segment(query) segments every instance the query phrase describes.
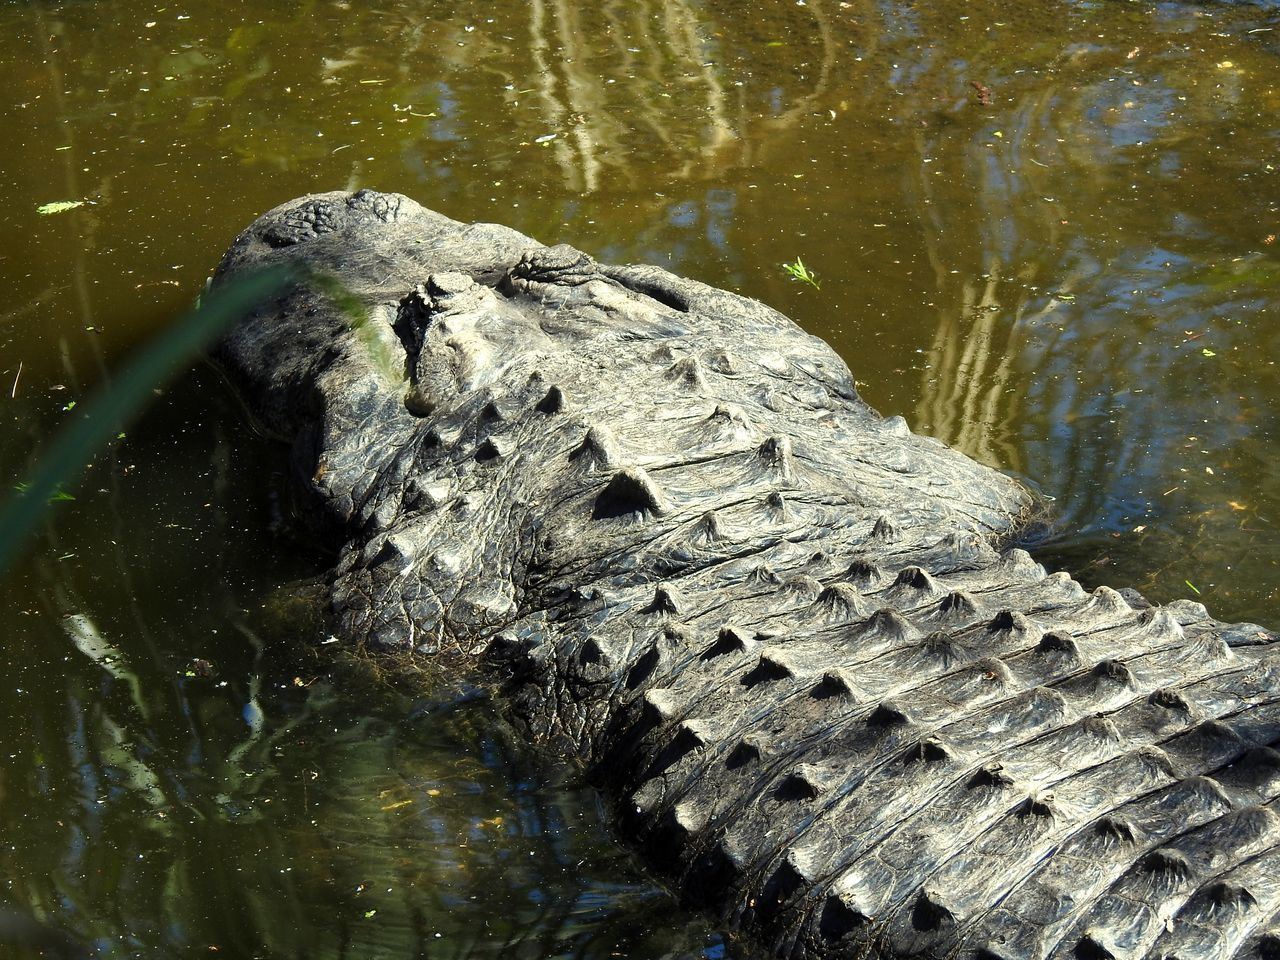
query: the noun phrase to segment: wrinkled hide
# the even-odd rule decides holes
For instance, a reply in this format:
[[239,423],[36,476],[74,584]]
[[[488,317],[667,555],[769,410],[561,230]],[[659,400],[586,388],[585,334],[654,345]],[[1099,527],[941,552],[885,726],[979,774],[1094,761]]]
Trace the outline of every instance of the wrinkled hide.
[[567,246],[545,247],[503,226],[459,224],[399,196],[366,191],[309,196],[272,210],[235,241],[215,282],[258,265],[293,260],[338,277],[369,311],[358,332],[330,301],[304,284],[236,329],[217,356],[263,425],[287,443],[313,518],[338,549],[328,595],[335,633],[349,644],[428,657],[460,655],[502,681],[506,710],[532,739],[584,762],[618,809],[622,832],[679,893],[779,957],[1280,957],[1280,829],[1272,803],[1280,790],[1280,689],[1274,633],[1215,621],[1198,602],[1154,606],[1104,587],[1090,593],[1007,546],[1033,507],[1017,483],[873,411],[858,398],[849,370],[829,347],[763,304],[646,266],[606,266]]

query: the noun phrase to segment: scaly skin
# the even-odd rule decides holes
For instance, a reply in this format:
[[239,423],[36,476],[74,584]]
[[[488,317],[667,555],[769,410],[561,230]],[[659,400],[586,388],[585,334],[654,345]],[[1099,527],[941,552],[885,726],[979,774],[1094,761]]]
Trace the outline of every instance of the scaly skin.
[[305,197],[269,212],[235,242],[215,282],[259,264],[295,260],[336,275],[371,311],[359,335],[327,300],[302,286],[239,327],[217,356],[265,426],[288,441],[314,516],[340,550],[329,591],[336,633],[349,643],[428,656],[461,655],[502,679],[509,713],[534,740],[582,761],[617,805],[622,831],[682,895],[778,957],[1280,957],[1280,827],[1272,804],[1280,790],[1280,695],[1276,635],[1252,624],[1223,625],[1194,602],[1152,606],[1104,587],[1090,593],[1006,545],[1033,506],[1015,482],[875,413],[857,397],[848,369],[828,347],[764,305],[647,267],[606,267],[567,247],[546,248],[502,226],[457,224],[402,197],[366,192]]

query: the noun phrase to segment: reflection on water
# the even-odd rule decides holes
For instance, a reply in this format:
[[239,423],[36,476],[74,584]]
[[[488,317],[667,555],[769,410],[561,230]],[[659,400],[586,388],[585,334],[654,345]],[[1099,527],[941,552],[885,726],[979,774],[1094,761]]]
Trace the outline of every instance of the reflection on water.
[[[8,669],[0,703],[11,736],[0,764],[0,806],[6,829],[0,860],[5,900],[73,932],[108,956],[168,957],[212,953],[235,957],[716,957],[720,943],[703,922],[680,915],[606,834],[606,815],[592,791],[567,772],[522,750],[479,691],[449,688],[436,677],[411,694],[398,692],[370,671],[305,654],[277,632],[296,623],[268,587],[319,566],[303,544],[262,539],[277,478],[252,475],[268,455],[255,442],[206,421],[216,380],[206,371],[151,413],[116,453],[115,470],[132,489],[116,498],[97,468],[76,503],[92,504],[97,517],[66,516],[57,541],[14,581],[6,603]],[[233,410],[218,410],[218,424],[233,420]]]
[[[1275,477],[1280,241],[1280,17],[1273,6],[1035,0],[926,3],[820,0],[774,5],[692,0],[531,0],[172,4],[103,0],[0,5],[0,104],[10,135],[0,182],[0,265],[10,293],[0,311],[0,469],[15,480],[40,441],[137,342],[183,308],[235,233],[269,206],[309,190],[367,186],[402,191],[461,220],[497,220],[549,241],[567,239],[608,260],[649,261],[771,302],[838,347],[874,405],[1039,485],[1057,514],[1043,554],[1089,581],[1134,584],[1160,600],[1197,590],[1219,615],[1275,621],[1280,493]],[[272,457],[236,434],[212,376],[191,378],[101,459],[73,501],[57,503],[29,560],[2,591],[9,683],[0,692],[10,747],[0,756],[3,898],[25,916],[48,917],[110,956],[163,956],[213,948],[226,956],[716,956],[724,946],[619,857],[591,793],[516,748],[482,702],[444,692],[428,703],[337,691],[321,669],[260,640],[270,588],[324,568],[315,546],[288,539],[279,479],[259,474]],[[800,256],[821,278],[821,291],[790,282],[779,266]],[[56,200],[88,201],[71,212],[41,217],[38,206]]]

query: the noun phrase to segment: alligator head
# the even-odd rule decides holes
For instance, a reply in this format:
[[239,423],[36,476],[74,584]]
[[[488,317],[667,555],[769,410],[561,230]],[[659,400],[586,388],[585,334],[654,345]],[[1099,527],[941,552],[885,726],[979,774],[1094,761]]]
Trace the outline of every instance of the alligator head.
[[367,314],[360,326],[305,283],[240,326],[217,355],[264,425],[291,444],[300,484],[339,552],[328,590],[335,632],[349,642],[417,656],[465,655],[503,679],[509,712],[537,740],[586,762],[618,806],[623,829],[681,892],[783,956],[1224,956],[1264,945],[1279,902],[1280,828],[1268,805],[1280,790],[1275,635],[1252,625],[1222,625],[1193,602],[1156,608],[1103,587],[1091,594],[1006,545],[1033,506],[1017,483],[870,410],[832,349],[761,303],[644,266],[607,266],[568,246],[545,247],[503,226],[459,224],[398,196],[364,192],[306,197],[271,211],[240,236],[221,264],[216,283],[257,265],[292,260],[338,278]]

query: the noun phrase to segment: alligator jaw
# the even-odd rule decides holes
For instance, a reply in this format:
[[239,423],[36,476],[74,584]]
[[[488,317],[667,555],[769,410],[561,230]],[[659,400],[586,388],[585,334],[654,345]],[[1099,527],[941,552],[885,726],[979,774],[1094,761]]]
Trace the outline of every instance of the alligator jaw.
[[[340,551],[330,594],[339,635],[375,648],[427,653],[488,648],[483,666],[503,677],[510,713],[534,739],[583,760],[617,806],[623,830],[683,894],[781,956],[1224,957],[1277,950],[1279,830],[1269,804],[1280,790],[1275,635],[1253,625],[1223,625],[1192,602],[1156,608],[1103,587],[1091,594],[1006,545],[1032,504],[1011,480],[875,414],[856,396],[848,370],[827,346],[764,305],[647,267],[607,267],[568,247],[545,248],[503,227],[457,224],[398,196],[365,192],[308,197],[273,210],[242,235],[224,260],[218,282],[256,264],[291,258],[335,274],[367,305],[371,325],[354,332],[332,305],[303,286],[233,333],[218,356],[257,412],[295,447],[295,463]],[[389,377],[369,345],[392,351],[403,374]]]

